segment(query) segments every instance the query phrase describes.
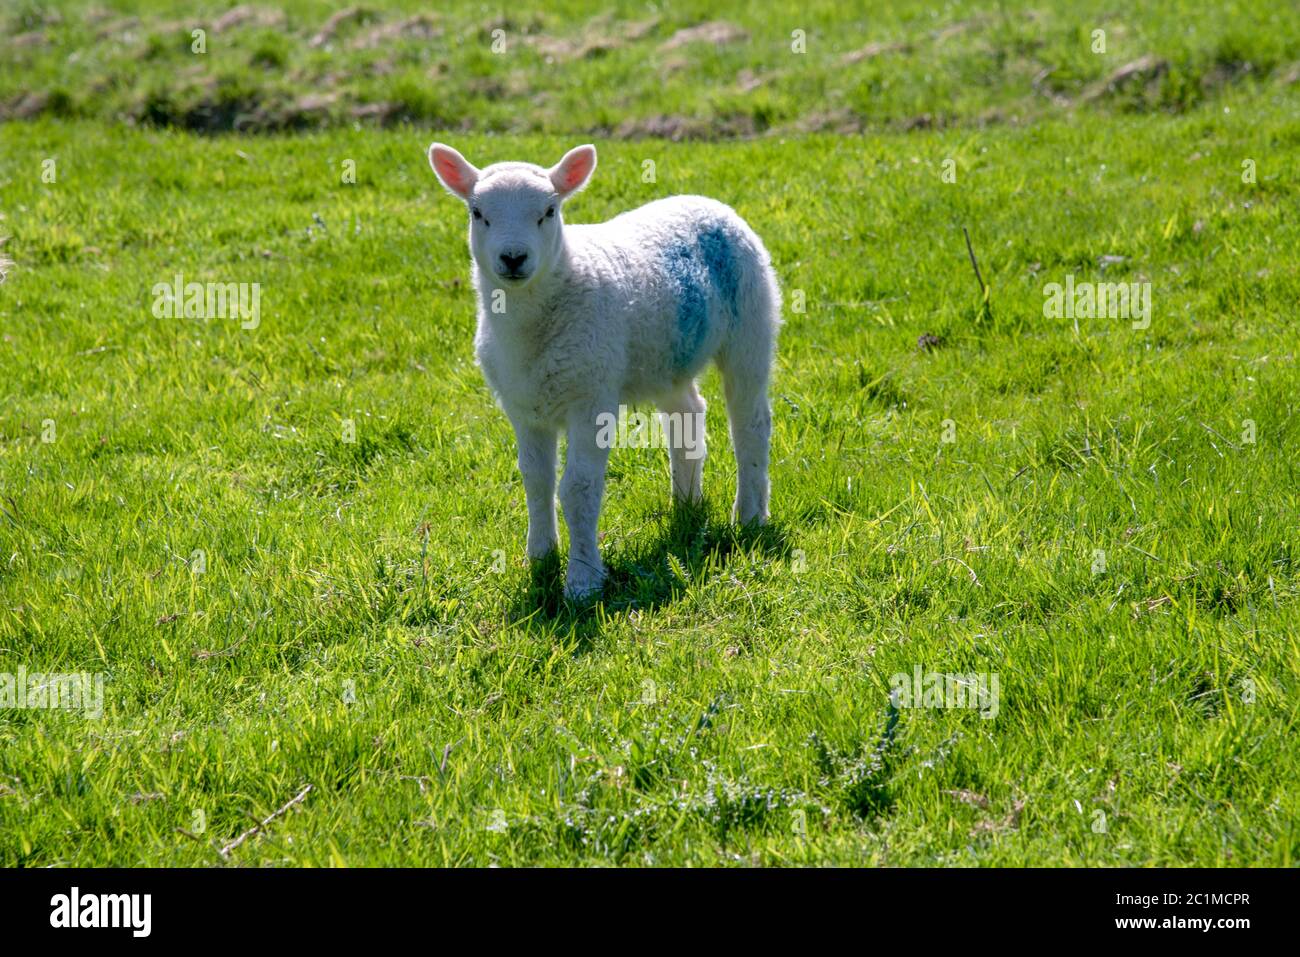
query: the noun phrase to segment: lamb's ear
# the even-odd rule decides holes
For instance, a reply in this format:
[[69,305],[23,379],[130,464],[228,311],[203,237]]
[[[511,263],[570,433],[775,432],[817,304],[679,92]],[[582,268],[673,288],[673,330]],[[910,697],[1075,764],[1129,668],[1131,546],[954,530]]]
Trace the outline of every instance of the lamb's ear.
[[550,179],[562,200],[585,186],[596,166],[597,157],[595,147],[589,144],[574,148],[564,155],[561,161],[549,171]]
[[479,170],[472,165],[454,148],[436,142],[431,145],[428,155],[430,164],[440,181],[447,190],[463,200],[468,201],[471,192],[479,177]]

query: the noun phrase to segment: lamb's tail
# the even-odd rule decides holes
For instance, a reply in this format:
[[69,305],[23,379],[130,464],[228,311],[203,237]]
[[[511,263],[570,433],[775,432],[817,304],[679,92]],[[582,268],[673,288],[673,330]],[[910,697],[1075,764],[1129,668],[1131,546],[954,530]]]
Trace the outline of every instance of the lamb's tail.
[[760,245],[743,273],[737,298],[738,321],[733,334],[725,344],[720,357],[720,364],[735,367],[749,367],[765,380],[770,370],[782,321],[783,297],[779,282],[765,250]]

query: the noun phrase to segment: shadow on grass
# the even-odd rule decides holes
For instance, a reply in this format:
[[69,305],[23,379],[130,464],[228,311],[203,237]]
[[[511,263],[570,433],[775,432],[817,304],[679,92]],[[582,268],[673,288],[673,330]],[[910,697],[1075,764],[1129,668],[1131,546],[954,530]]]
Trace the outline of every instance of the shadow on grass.
[[737,526],[711,513],[707,505],[677,505],[659,517],[654,535],[643,542],[632,542],[604,556],[608,575],[600,598],[579,604],[566,600],[563,593],[564,564],[557,554],[531,565],[528,580],[512,600],[507,613],[509,623],[560,633],[571,630],[581,650],[599,635],[610,614],[638,609],[655,609],[679,599],[691,582],[720,573],[734,552],[756,552],[764,557],[787,559],[792,555],[789,535],[779,524]]

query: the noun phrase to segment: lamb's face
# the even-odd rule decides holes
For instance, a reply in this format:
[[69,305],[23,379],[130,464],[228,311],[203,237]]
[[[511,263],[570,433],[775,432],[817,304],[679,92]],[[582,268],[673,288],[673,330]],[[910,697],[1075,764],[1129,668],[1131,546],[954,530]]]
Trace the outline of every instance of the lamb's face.
[[482,270],[506,286],[524,286],[536,276],[546,276],[554,262],[560,245],[562,223],[559,209],[561,200],[546,171],[539,167],[521,164],[500,164],[486,168],[467,199],[470,212],[470,246],[473,257]]
[[596,164],[595,148],[589,145],[571,149],[555,167],[548,169],[525,163],[500,163],[479,171],[453,149],[435,142],[429,152],[430,163],[444,186],[468,205],[470,220],[469,242],[472,255],[482,272],[503,287],[522,287],[551,272],[563,247],[561,204],[587,182]]

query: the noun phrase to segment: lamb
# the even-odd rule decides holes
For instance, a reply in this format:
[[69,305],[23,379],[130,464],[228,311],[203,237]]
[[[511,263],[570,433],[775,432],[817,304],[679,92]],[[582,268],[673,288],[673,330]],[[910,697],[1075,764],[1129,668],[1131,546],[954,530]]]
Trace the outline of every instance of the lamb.
[[738,475],[732,520],[742,524],[764,524],[769,518],[770,375],[781,318],[781,293],[768,252],[752,229],[727,205],[705,197],[681,195],[654,201],[598,225],[564,225],[561,206],[588,183],[598,161],[593,145],[577,146],[550,169],[523,162],[499,162],[480,171],[452,147],[434,142],[427,156],[443,187],[468,205],[470,250],[477,305],[476,358],[514,430],[528,510],[527,555],[537,561],[559,548],[555,506],[558,432],[566,432],[568,452],[558,494],[571,538],[564,594],[573,601],[598,596],[606,577],[596,539],[610,443],[605,424],[630,402],[654,402],[667,422],[673,500],[693,503],[702,499],[704,401],[694,380],[712,360],[721,370]]

